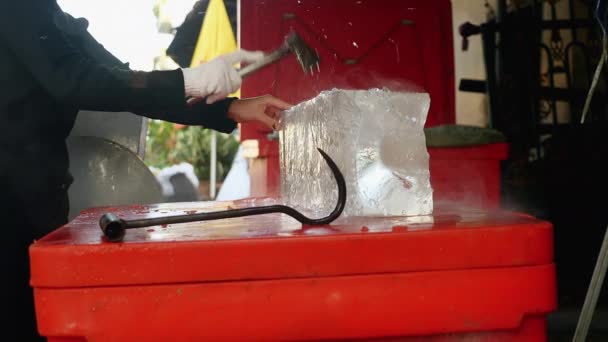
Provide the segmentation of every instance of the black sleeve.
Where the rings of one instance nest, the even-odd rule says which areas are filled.
[[[205,101],[201,101],[191,106],[185,105],[180,110],[169,112],[158,111],[136,112],[134,113],[151,118],[187,125],[199,125],[207,127],[223,133],[231,133],[236,128],[237,123],[227,117],[228,107],[237,98],[228,98],[224,100],[216,102],[210,105],[206,104]]]
[[[204,101],[190,108],[186,103],[182,70],[140,72],[114,66],[107,66],[87,56],[75,45],[57,25],[57,20],[64,20],[64,14],[59,10],[49,10],[42,0],[20,0],[18,1],[0,1],[0,39],[30,72],[37,82],[59,102],[69,104],[83,110],[110,111],[127,111],[153,118],[174,122],[193,125],[202,125],[224,131],[237,125],[226,117],[228,107],[233,99],[228,99],[213,105],[206,105]]]

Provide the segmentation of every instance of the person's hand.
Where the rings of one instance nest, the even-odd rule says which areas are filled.
[[[277,129],[278,121],[280,118],[281,112],[292,107],[292,105],[270,95],[266,95],[259,97],[242,99],[233,101],[230,105],[228,111],[228,117],[233,120],[239,123],[254,121],[260,122],[272,130]]]
[[[185,93],[187,97],[200,98],[207,98],[207,103],[210,104],[225,98],[230,94],[238,90],[241,86],[242,80],[234,66],[235,64],[244,62],[249,63],[255,62],[264,57],[263,52],[255,51],[238,50],[234,52],[217,57],[208,62],[192,68],[186,68],[182,69],[184,79]]]

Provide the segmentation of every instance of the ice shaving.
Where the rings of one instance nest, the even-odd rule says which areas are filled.
[[[424,127],[430,104],[430,98],[427,93],[391,91],[384,89],[354,90],[332,89],[323,92],[311,100],[299,104],[286,111],[281,119],[279,135],[280,147],[281,197],[286,204],[312,215],[321,215],[333,208],[337,198],[337,192],[332,175],[317,151],[320,147],[332,157],[344,175],[347,186],[347,201],[343,216],[419,216],[432,214],[433,206],[432,190],[430,182],[429,159],[424,132]]]

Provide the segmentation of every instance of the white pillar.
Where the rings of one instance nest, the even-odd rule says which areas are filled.
[[[210,178],[210,196],[211,200],[214,200],[216,196],[216,183],[217,161],[217,140],[216,131],[212,130],[211,137],[211,145]]]

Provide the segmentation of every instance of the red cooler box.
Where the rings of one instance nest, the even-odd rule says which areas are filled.
[[[545,316],[557,307],[551,224],[528,216],[500,211],[488,212],[438,208],[433,217],[372,219],[368,218],[342,218],[329,226],[304,227],[289,217],[277,214],[226,220],[145,228],[127,231],[124,243],[110,243],[103,240],[98,224],[101,214],[111,211],[126,219],[217,210],[250,205],[261,199],[231,203],[189,203],[98,209],[85,212],[70,223],[33,244],[30,248],[32,275],[39,331],[51,341],[239,341],[377,339],[389,337],[401,341],[545,341]]]
[[[465,206],[488,210],[500,208],[501,202],[501,161],[506,160],[508,155],[508,145],[504,143],[491,143],[482,145],[450,148],[446,147],[428,147],[429,159],[429,168],[434,201],[455,203]],[[262,155],[266,157],[253,159],[250,170],[251,184],[251,193],[255,196],[264,196],[269,194],[273,196],[280,196],[280,171],[277,141],[252,140],[243,143],[246,155]]]
[[[445,201],[482,209],[498,209],[501,204],[501,161],[506,160],[508,155],[508,145],[504,142],[474,146],[448,148],[444,147],[438,148],[428,147],[429,159],[429,164],[434,201],[439,202]]]

